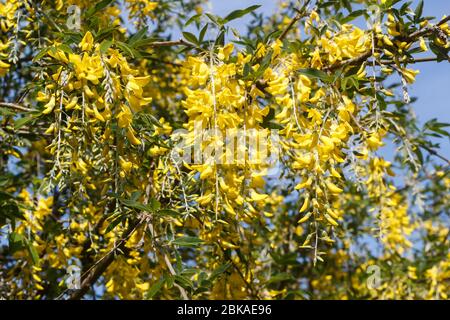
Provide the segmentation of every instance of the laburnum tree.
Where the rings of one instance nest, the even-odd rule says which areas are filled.
[[[411,88],[421,63],[449,63],[450,17],[424,17],[424,2],[395,0],[279,1],[276,12],[268,13],[257,5],[218,15],[210,14],[205,0],[68,0],[0,0],[0,298],[11,299],[447,299],[450,291],[449,210],[449,163],[439,146],[448,137],[447,125],[435,119],[420,123],[415,115]],[[276,161],[253,161],[249,155],[254,146],[246,135],[249,131],[278,139],[266,139],[266,150],[256,148],[258,156],[267,151]],[[243,144],[220,155],[225,132],[244,132]],[[249,21],[246,33],[230,26],[238,19]],[[202,161],[190,161],[189,150],[196,148]],[[79,283],[67,281],[78,267]],[[231,156],[232,162],[217,161]]]

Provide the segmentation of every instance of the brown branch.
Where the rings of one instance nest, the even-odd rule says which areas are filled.
[[[180,40],[170,41],[159,41],[153,42],[148,45],[151,47],[165,47],[182,45],[190,47],[195,47],[195,45],[183,39],[178,39]]]
[[[117,252],[123,250],[127,241],[141,223],[144,220],[139,220],[130,224],[130,225],[124,233],[119,243],[110,251],[90,268],[86,271],[85,275],[82,279],[81,288],[73,293],[69,298],[69,300],[77,300],[82,298],[88,291],[97,280],[105,271],[114,260],[115,256]]]
[[[182,67],[183,65],[179,63],[168,61],[160,59],[153,57],[147,57],[146,59],[156,62],[158,62],[164,64],[170,65],[176,67]]]
[[[88,237],[83,244],[82,249],[82,251],[80,255],[80,260],[83,266],[88,265],[89,265],[94,262],[92,256],[88,255],[88,251],[93,243],[91,237]],[[100,231],[103,224],[106,220],[108,216],[106,215],[108,214],[104,214],[95,225],[92,232],[95,234],[99,234]],[[115,202],[111,202],[110,208],[111,207],[115,206]]]
[[[0,106],[4,107],[18,111],[25,112],[31,112],[32,110],[28,108],[24,107],[14,103],[2,102],[0,102]]]
[[[438,58],[436,57],[428,57],[424,58],[420,58],[401,60],[398,62],[402,63],[406,63],[410,64],[426,62],[433,62],[438,61]],[[380,62],[383,64],[391,64],[395,63],[395,61],[389,60],[381,60]],[[449,61],[450,63],[450,60]]]
[[[260,300],[260,298],[258,294],[254,288],[252,287],[251,283],[249,283],[240,269],[231,258],[227,256],[225,251],[220,244],[218,246],[222,252],[222,253],[228,261],[233,267],[243,281],[249,292],[252,296],[258,300]]]
[[[361,55],[350,59],[344,60],[334,64],[334,65],[326,67],[322,70],[327,71],[333,71],[342,67],[344,67],[350,65],[356,64],[360,62],[364,61],[369,58],[372,54],[371,50],[362,54]]]
[[[412,33],[412,34],[407,37],[407,39],[412,40],[413,40],[419,37],[423,36],[427,34],[435,31],[435,27],[439,27],[449,21],[450,21],[450,16],[447,17],[443,19],[435,25],[425,27]]]
[[[278,38],[278,40],[282,41],[284,39],[295,24],[307,14],[306,10],[311,0],[307,0],[306,2],[301,9],[296,12],[298,12],[297,14],[292,20],[283,32]]]
[[[12,128],[3,128],[1,129],[10,134],[24,135],[28,135],[32,136],[33,135],[37,135],[43,137],[50,137],[53,135],[49,134],[44,134],[46,133],[36,131],[32,132],[28,130],[18,129],[20,130],[15,130]]]
[[[423,145],[420,145],[418,146],[424,149],[429,153],[434,156],[442,160],[448,164],[449,166],[450,164],[450,160],[433,149]]]
[[[429,174],[428,174],[420,178],[419,181],[431,180],[436,178],[438,175],[438,171],[433,172],[435,173]],[[400,188],[395,191],[396,193],[400,193],[406,191],[414,185],[410,185],[408,184]],[[449,170],[450,165],[447,165],[441,169],[447,171],[444,175],[448,175],[449,173],[448,168]]]
[[[450,15],[440,21],[437,25],[440,26],[444,24],[445,24],[445,23],[450,21]]]

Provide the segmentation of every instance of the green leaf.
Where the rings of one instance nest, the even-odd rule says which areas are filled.
[[[8,116],[12,116],[15,115],[15,112],[12,112],[11,110],[4,108],[0,108],[0,115]]]
[[[163,216],[179,217],[180,215],[181,214],[177,211],[172,209],[161,209],[163,210],[159,210],[158,213]]]
[[[35,62],[39,60],[47,54],[47,52],[53,47],[46,47],[42,49],[41,49],[36,55],[33,59],[32,61]]]
[[[170,274],[169,274],[166,279],[167,288],[170,289],[173,287],[174,281],[174,276],[173,276]]]
[[[149,200],[149,204],[146,206],[148,206],[152,209],[149,211],[154,212],[160,209],[161,205],[161,203],[154,198],[152,198]]]
[[[221,265],[212,272],[209,278],[209,281],[213,281],[230,268],[232,264],[229,262],[226,263]]]
[[[366,10],[356,10],[351,13],[346,17],[340,20],[341,23],[343,24],[348,23],[361,16],[366,13]]]
[[[282,281],[293,280],[293,276],[288,273],[280,273],[271,277],[267,282],[268,284],[282,282]]]
[[[118,41],[114,43],[119,47],[119,49],[127,55],[134,59],[135,56],[135,52],[128,44]]]
[[[270,53],[265,55],[258,69],[253,75],[254,78],[256,79],[260,77],[269,66],[272,58],[273,52],[272,50]]]
[[[184,26],[186,27],[193,23],[194,21],[198,22],[199,17],[201,17],[201,14],[197,14],[188,19]]]
[[[244,66],[243,71],[243,77],[246,78],[250,75],[251,71],[252,71],[250,66],[247,62]]]
[[[100,52],[104,54],[106,53],[109,48],[110,48],[113,43],[113,41],[111,40],[104,40],[100,45]]]
[[[209,13],[205,13],[206,16],[215,24],[219,26],[220,26],[224,23],[222,23],[222,19],[219,17],[215,15]]]
[[[13,253],[20,250],[24,249],[27,243],[27,242],[26,238],[22,235],[15,232],[13,232],[9,234],[9,247],[12,252]]]
[[[13,201],[9,200],[5,201],[4,200],[0,198],[2,202],[1,204],[0,202],[0,216],[2,216],[11,220],[12,221],[16,219],[16,218],[20,219],[24,219],[23,212],[20,211],[18,204]],[[0,192],[0,197],[2,197],[5,195]]]
[[[95,35],[95,40],[98,42],[100,42],[106,39],[107,38],[111,38],[112,36],[113,31],[117,30],[120,28],[117,26],[111,26],[113,27],[105,28],[101,28],[99,32]]]
[[[222,30],[217,37],[215,41],[215,45],[223,46],[225,42],[225,30]]]
[[[142,117],[142,119],[149,123],[150,123],[155,126],[158,127],[162,128],[162,125],[157,118],[155,118],[152,114],[148,113],[140,113],[139,112],[138,117]]]
[[[71,49],[69,45],[65,44],[61,44],[57,46],[57,50],[58,49],[64,52],[69,54],[73,54],[73,50]]]
[[[145,35],[147,34],[148,28],[146,27],[140,30],[128,39],[127,43],[131,45],[132,47],[133,43],[134,43],[140,40],[144,39]]]
[[[160,279],[150,287],[146,295],[147,300],[148,299],[151,299],[160,291],[166,280],[164,277]]]
[[[39,263],[39,256],[36,250],[32,244],[32,243],[27,241],[27,249],[31,257],[33,262],[35,265]]]
[[[316,78],[321,80],[324,82],[329,83],[332,81],[332,77],[330,76],[326,73],[320,70],[315,69],[311,68],[307,68],[305,69],[300,69],[298,72],[311,78]]]
[[[443,61],[448,60],[448,49],[446,49],[443,47],[437,45],[433,42],[431,42],[429,43],[431,51],[436,54],[437,58],[438,63],[439,62]]]
[[[33,115],[27,115],[24,117],[20,118],[16,120],[15,119],[14,125],[15,129],[18,129],[22,127],[28,123],[29,122],[35,119]]]
[[[91,17],[92,16],[98,12],[105,8],[115,0],[103,0],[98,3],[93,7],[86,12],[87,17]]]
[[[147,205],[141,203],[133,200],[127,199],[120,199],[120,202],[127,207],[139,210],[139,211],[143,211],[154,212],[156,207],[159,206],[155,203],[154,205],[150,199],[150,203]]]
[[[183,35],[186,40],[192,43],[197,44],[198,42],[198,41],[195,35],[189,32],[183,32]]]
[[[1,205],[3,205],[2,201],[3,203],[3,201],[7,200],[14,198],[15,197],[11,194],[7,192],[1,191],[0,192],[0,201],[1,201],[0,204]]]
[[[112,221],[107,227],[105,231],[105,235],[106,234],[113,230],[118,224],[122,222],[124,217],[122,215],[118,215],[120,216],[114,218]]]
[[[176,239],[172,241],[173,244],[184,247],[195,247],[200,245],[204,243],[204,241],[196,237],[187,236],[183,236],[183,237],[176,238]]]
[[[207,23],[202,29],[200,32],[199,38],[199,42],[203,42],[204,38],[205,35],[209,25]]]
[[[38,264],[39,260],[39,256],[31,241],[30,241],[22,235],[18,233],[14,232],[12,232],[9,236],[9,246],[11,250],[13,253],[20,250],[27,249],[28,252],[31,258],[32,258],[33,264]]]
[[[416,23],[420,21],[420,19],[422,16],[423,12],[424,4],[423,0],[420,0],[420,1],[414,13],[415,13],[414,20]]]
[[[193,284],[191,280],[188,278],[184,276],[180,275],[175,275],[174,278],[175,282],[179,284],[182,287],[186,289],[193,288]]]
[[[224,23],[229,22],[235,19],[242,17],[251,12],[252,12],[262,6],[260,5],[254,5],[247,8],[246,9],[236,10],[227,15],[224,19]]]

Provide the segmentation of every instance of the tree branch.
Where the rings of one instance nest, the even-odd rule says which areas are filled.
[[[434,156],[435,156],[440,159],[447,163],[449,166],[450,164],[450,160],[433,149],[423,145],[420,145],[418,146],[424,149],[429,153]]]
[[[427,57],[425,58],[417,58],[413,59],[401,60],[398,62],[402,63],[406,63],[410,64],[426,62],[434,62],[438,60],[438,58],[436,57]],[[395,61],[389,60],[381,60],[380,62],[383,64],[391,64],[395,63]],[[441,60],[444,61],[446,60]],[[450,63],[450,60],[449,61]]]
[[[450,16],[447,17],[443,19],[435,25],[429,26],[427,26],[421,29],[414,32],[410,35],[408,37],[409,40],[413,40],[417,38],[425,35],[431,32],[434,32],[435,28],[435,27],[439,27],[449,21],[450,21]]]
[[[298,10],[298,12],[297,14],[292,20],[283,32],[278,38],[278,40],[282,41],[287,35],[292,28],[299,20],[305,16],[307,12],[306,11],[307,7],[309,4],[311,0],[307,0],[305,4],[303,5],[302,9]]]
[[[69,300],[77,300],[82,298],[97,280],[105,271],[114,260],[115,256],[117,252],[123,250],[125,245],[127,241],[137,228],[141,224],[143,220],[139,220],[130,224],[130,225],[124,233],[122,238],[118,244],[109,252],[86,271],[81,283],[81,288],[73,293],[69,298]]]
[[[32,110],[28,108],[24,107],[14,103],[2,102],[0,102],[0,106],[4,107],[18,111],[27,112],[31,112]]]
[[[323,68],[324,71],[333,71],[342,67],[359,63],[364,61],[371,57],[372,53],[373,52],[369,51],[361,55],[354,58],[342,61],[330,66]],[[445,18],[433,26],[429,26],[412,33],[406,39],[410,41],[413,41],[419,37],[429,33],[434,30],[434,27],[439,26],[445,23],[450,20],[450,16]],[[417,58],[409,63],[425,62],[434,61],[438,58]]]
[[[159,41],[153,42],[148,45],[151,47],[165,47],[182,45],[190,47],[195,47],[195,45],[183,39],[178,39],[180,40],[170,41]]]
[[[372,54],[371,50],[362,54],[361,55],[351,59],[344,60],[334,64],[334,65],[326,67],[322,70],[327,71],[333,71],[342,67],[344,67],[350,65],[356,64],[360,62],[364,61],[369,58]]]

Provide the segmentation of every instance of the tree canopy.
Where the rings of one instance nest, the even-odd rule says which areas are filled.
[[[449,161],[439,148],[443,140],[449,139],[448,124],[430,118],[422,125],[415,116],[413,92],[409,88],[419,74],[421,63],[449,63],[450,44],[449,11],[436,18],[424,16],[424,1],[382,0],[323,0],[279,1],[275,13],[262,12],[259,5],[217,15],[208,12],[205,0],[68,0],[0,0],[0,298],[20,299],[447,299],[450,289],[449,208]],[[232,27],[235,19],[249,21],[245,33]],[[79,279],[68,281],[74,270],[78,270]]]

